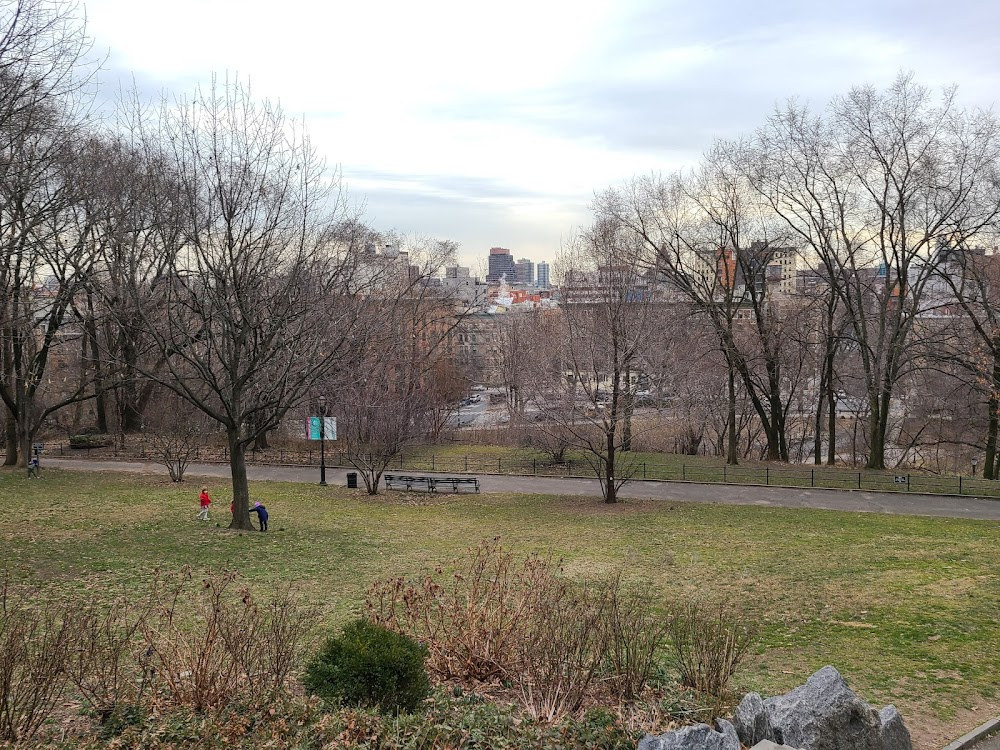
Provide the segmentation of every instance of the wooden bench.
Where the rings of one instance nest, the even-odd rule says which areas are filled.
[[[472,486],[478,494],[480,490],[479,481],[477,477],[448,477],[444,478],[434,478],[435,490],[440,487],[450,487],[453,492],[457,492],[460,486]]]
[[[480,490],[479,481],[477,477],[435,477],[389,474],[385,474],[383,478],[387,489],[404,489],[408,491],[415,489],[425,489],[430,492],[436,492],[439,487],[446,488],[450,487],[453,492],[457,492],[460,486],[472,486],[478,494]]]

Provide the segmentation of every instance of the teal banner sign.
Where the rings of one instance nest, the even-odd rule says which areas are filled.
[[[307,419],[307,439],[312,440],[337,440],[337,423],[335,417],[326,417],[312,416]]]

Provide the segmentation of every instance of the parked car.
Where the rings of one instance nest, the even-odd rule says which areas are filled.
[[[480,392],[478,393],[484,392],[487,390],[486,386],[485,386],[481,384],[475,384],[477,385],[473,385],[471,390],[475,392]]]

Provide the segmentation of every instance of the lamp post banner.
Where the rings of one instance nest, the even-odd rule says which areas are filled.
[[[306,421],[306,431],[308,440],[337,440],[337,421],[335,417],[327,417],[311,416]],[[321,423],[321,420],[326,423]]]

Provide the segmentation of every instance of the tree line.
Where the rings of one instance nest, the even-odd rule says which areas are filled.
[[[732,465],[744,457],[782,462],[802,458],[802,442],[809,440],[814,463],[841,461],[838,412],[851,412],[851,456],[863,455],[865,467],[879,470],[905,460],[932,464],[927,454],[946,444],[966,456],[984,452],[984,477],[998,477],[998,282],[1000,255],[995,254],[1000,216],[1000,140],[993,112],[960,108],[954,88],[936,94],[902,73],[886,90],[858,86],[817,112],[794,99],[776,110],[755,133],[714,144],[694,169],[635,178],[597,194],[593,203],[594,221],[562,254],[563,296],[560,313],[500,326],[526,344],[500,369],[508,389],[518,391],[512,410],[536,415],[535,439],[560,451],[570,446],[590,456],[610,503],[638,465],[627,456],[634,436],[637,392],[685,429],[678,447],[698,451],[707,432],[714,433],[716,450]],[[663,422],[646,413],[643,429],[651,431]]]
[[[123,435],[182,417],[224,433],[233,477],[234,528],[250,528],[245,450],[279,425],[292,409],[314,401],[320,389],[347,395],[363,385],[410,396],[427,388],[436,350],[452,321],[437,326],[429,339],[425,331],[447,306],[426,297],[424,280],[454,258],[455,243],[402,239],[372,230],[350,207],[339,174],[316,150],[301,124],[290,120],[277,104],[256,99],[240,80],[218,79],[188,95],[153,103],[126,94],[109,115],[96,107],[96,67],[77,7],[59,0],[11,0],[0,9],[0,261],[0,392],[5,408],[6,463],[24,463],[40,426],[79,403],[92,403],[97,430]],[[394,366],[374,377],[387,352]]]
[[[453,406],[476,380],[504,386],[512,419],[530,442],[559,460],[571,448],[588,457],[610,503],[636,470],[635,447],[666,419],[674,425],[674,451],[716,450],[728,459],[800,460],[806,441],[813,461],[835,463],[844,455],[839,412],[851,410],[851,455],[878,469],[942,442],[984,453],[984,477],[1000,473],[1000,337],[997,324],[997,231],[1000,212],[1000,141],[993,113],[960,107],[954,88],[936,94],[903,74],[885,90],[859,86],[817,111],[793,99],[747,136],[715,143],[692,170],[638,177],[596,194],[592,223],[561,251],[561,305],[555,310],[496,317],[489,364],[463,360],[454,344],[468,314],[428,281],[455,258],[455,243],[377,232],[350,206],[339,174],[313,146],[303,126],[238,80],[217,79],[185,96],[149,103],[130,93],[110,105],[96,105],[97,68],[76,6],[57,0],[8,0],[0,9],[0,375],[7,463],[23,463],[42,424],[76,419],[84,402],[102,433],[217,431],[224,435],[233,476],[234,527],[249,528],[245,455],[294,411],[330,394],[330,413],[342,417],[338,447],[361,472],[370,492],[405,443],[444,435]]]

